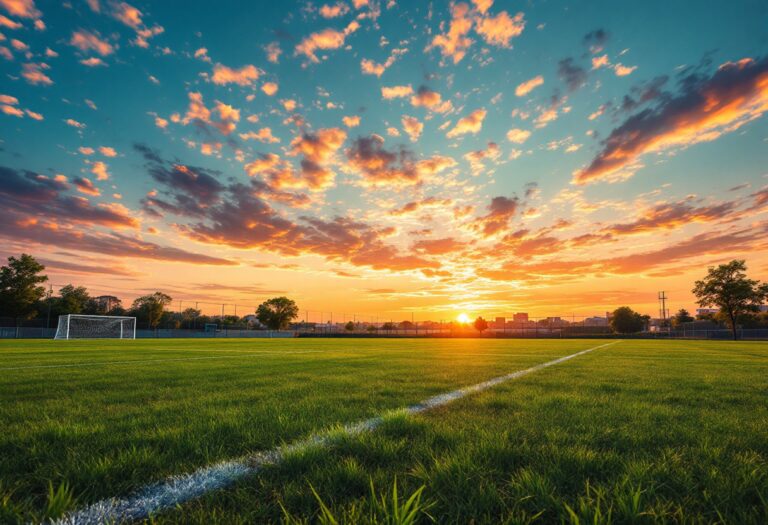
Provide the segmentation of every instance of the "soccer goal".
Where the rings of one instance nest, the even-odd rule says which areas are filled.
[[[130,317],[89,315],[70,314],[59,316],[57,331],[54,339],[136,339],[136,317]]]

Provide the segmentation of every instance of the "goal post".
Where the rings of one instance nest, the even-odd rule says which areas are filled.
[[[54,339],[136,339],[136,317],[67,314],[59,316],[58,326]]]

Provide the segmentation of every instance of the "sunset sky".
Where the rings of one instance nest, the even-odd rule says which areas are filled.
[[[250,305],[277,294],[292,296],[303,310],[436,320],[467,312],[472,315],[593,315],[625,304],[655,316],[657,290],[667,290],[671,309],[696,307],[689,291],[710,265],[744,257],[754,278],[768,277],[768,2],[629,2],[353,0],[323,3],[279,1],[155,2],[0,0],[0,257],[31,253],[44,263],[55,289],[70,282],[130,300],[158,288],[178,300]]]

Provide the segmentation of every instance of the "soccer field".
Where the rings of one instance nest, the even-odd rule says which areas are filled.
[[[401,508],[411,494],[419,494],[413,505],[418,522],[483,523],[571,523],[690,522],[761,523],[768,521],[768,343],[684,341],[607,340],[369,339],[301,339],[205,340],[67,341],[0,341],[0,522],[39,521],[77,511],[106,498],[131,496],[151,484],[230,459],[256,465],[267,451],[322,434],[328,438],[305,448],[296,448],[224,487],[153,515],[154,523],[207,523],[302,522],[323,517],[349,523],[384,522],[398,513],[391,496],[396,483]],[[416,414],[394,412],[430,398],[589,349],[594,350]],[[350,436],[341,427],[386,414],[375,429]]]

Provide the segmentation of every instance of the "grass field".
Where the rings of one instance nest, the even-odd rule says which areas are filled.
[[[768,522],[768,343],[629,340],[605,347],[420,415],[390,415],[376,431],[351,437],[339,436],[331,445],[298,452],[254,476],[152,517],[153,523],[207,523],[302,522],[392,523],[410,495],[418,522],[479,523],[764,523]],[[276,339],[272,340],[147,340],[104,342],[0,341],[0,522],[40,521],[112,496],[125,496],[151,482],[217,462],[255,454],[330,428],[402,408],[430,397],[606,343],[588,340],[370,339]],[[398,505],[391,503],[396,485]]]

